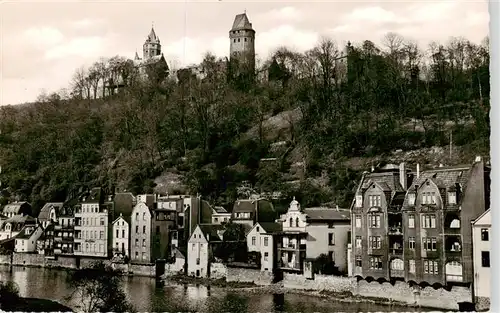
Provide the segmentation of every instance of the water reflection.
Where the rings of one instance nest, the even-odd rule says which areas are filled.
[[[179,285],[171,283],[159,284],[153,279],[145,277],[124,277],[124,289],[131,301],[139,312],[185,312],[189,309],[191,311],[212,313],[227,312],[255,313],[260,312],[301,312],[305,313],[320,312],[330,313],[339,311],[348,312],[387,311],[416,312],[422,310],[406,307],[393,307],[360,303],[343,303],[328,299],[317,298],[303,295],[289,294],[272,294],[252,293],[247,291],[235,292],[226,292],[224,289],[199,285]],[[0,281],[14,281],[19,285],[21,296],[51,299],[76,309],[77,305],[66,300],[70,290],[66,280],[68,274],[66,271],[35,268],[0,266]]]

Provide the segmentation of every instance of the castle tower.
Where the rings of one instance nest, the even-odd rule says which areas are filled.
[[[161,55],[161,46],[159,38],[159,37],[156,36],[153,26],[151,30],[151,31],[146,40],[143,46],[143,59],[146,60],[151,58],[155,56]]]
[[[230,60],[237,60],[237,63],[244,66],[253,73],[255,70],[255,32],[245,12],[244,14],[239,14],[235,17],[232,28],[229,32],[230,44]]]

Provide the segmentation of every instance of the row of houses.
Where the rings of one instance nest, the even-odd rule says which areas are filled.
[[[489,297],[489,234],[491,223],[489,207],[490,187],[489,168],[478,156],[473,164],[421,170],[419,164],[412,170],[404,163],[386,166],[364,173],[355,192],[351,207],[347,209],[322,207],[302,208],[294,198],[285,212],[278,212],[271,201],[261,198],[241,199],[236,201],[230,210],[210,204],[198,196],[175,196],[139,195],[123,192],[108,196],[99,187],[86,192],[73,202],[63,203],[46,203],[37,218],[31,217],[31,208],[28,202],[11,203],[4,206],[0,220],[0,245],[15,240],[14,251],[19,252],[44,254],[47,258],[55,258],[59,255],[69,255],[116,259],[136,263],[152,263],[161,260],[178,264],[179,272],[198,277],[209,277],[214,262],[221,262],[219,255],[221,251],[243,246],[245,257],[236,261],[278,275],[284,272],[300,273],[310,278],[319,272],[351,276],[370,281],[405,281],[411,284],[430,285],[436,288],[445,288],[456,285],[473,287],[475,297]],[[245,235],[231,246],[227,235],[228,225],[239,225]]]
[[[295,199],[291,202],[288,211],[274,221],[254,222],[246,233],[248,252],[259,252],[261,271],[298,273],[312,278],[317,271],[315,263],[321,255],[325,261],[333,263],[338,273],[369,281],[390,282],[400,281],[437,288],[449,288],[455,285],[470,287],[476,300],[490,297],[490,235],[491,221],[489,200],[490,196],[490,167],[486,165],[480,156],[472,164],[421,170],[419,164],[412,170],[404,163],[397,165],[389,164],[376,170],[364,173],[359,183],[351,206],[348,210],[325,208],[301,208]],[[210,272],[210,261],[215,248],[223,239],[224,233],[215,225],[198,225],[188,243],[188,275],[207,276]],[[232,217],[234,222],[238,223],[238,213]]]

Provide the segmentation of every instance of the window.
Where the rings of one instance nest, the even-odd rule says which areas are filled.
[[[427,274],[433,274],[435,275],[439,273],[438,264],[438,262],[437,261],[429,260],[424,260],[424,273]]]
[[[355,266],[358,267],[362,267],[362,257],[359,255],[357,255],[355,259]]]
[[[356,195],[355,201],[355,205],[357,208],[361,208],[362,206],[363,200],[363,196],[361,195]]]
[[[369,203],[370,207],[381,207],[381,196],[379,195],[370,195],[369,198]]]
[[[294,218],[290,217],[289,222],[289,227],[293,227],[293,219]]]
[[[100,235],[99,239],[104,239],[104,231],[100,231]]]
[[[139,227],[140,226],[136,225],[136,231],[135,229],[137,235],[139,232]]]
[[[413,193],[409,193],[408,196],[408,203],[410,206],[414,206],[415,204],[415,194]]]
[[[269,253],[267,252],[265,252],[264,255],[264,261],[268,261],[268,257]]]
[[[411,213],[408,217],[408,227],[411,228],[415,228],[415,216],[412,214]]]
[[[409,240],[408,245],[409,249],[410,249],[414,250],[416,245],[415,241],[415,237],[409,237]]]
[[[143,229],[143,234],[147,233],[146,232],[146,227],[144,224]]]
[[[120,230],[116,229],[116,238],[119,238],[119,231]]]
[[[328,254],[328,259],[332,262],[336,261],[335,260],[335,258],[334,251],[329,251]]]
[[[489,241],[489,230],[487,228],[483,228],[482,230],[481,228],[481,240],[484,241]]]
[[[142,259],[145,260],[146,260],[146,253],[144,252],[142,252]]]
[[[362,225],[361,220],[361,215],[356,215],[355,218],[355,226],[356,228],[360,228],[362,227],[361,223]]]
[[[136,213],[136,219],[135,217],[136,221],[139,221],[139,213]]]
[[[437,249],[437,241],[435,237],[429,238],[431,237],[426,237],[422,238],[423,249],[426,251],[436,251]]]
[[[156,234],[159,234],[160,232],[160,226],[156,226]]]
[[[266,246],[267,248],[269,239],[268,237],[264,237],[264,246]]]
[[[362,248],[362,237],[360,236],[356,236],[356,248]]]
[[[370,215],[369,213],[370,228],[380,228],[381,220],[381,214],[377,213],[371,213]]]
[[[490,267],[490,252],[488,251],[482,251],[481,253],[482,267]]]
[[[299,219],[300,218],[296,217],[295,222],[296,227],[299,227]]]
[[[218,218],[216,217],[214,217],[214,222],[218,222]]]
[[[199,265],[200,263],[200,258],[197,258],[196,261],[196,265]]]
[[[422,228],[436,228],[436,216],[433,214],[423,214],[422,217]]]
[[[192,250],[196,249],[195,248],[195,244],[193,242],[192,246]]]
[[[105,221],[103,217],[101,217],[100,220],[100,226],[104,226],[105,225]]]
[[[125,238],[125,231],[126,230],[122,229],[122,238]]]
[[[436,204],[436,196],[435,192],[423,192],[422,195],[422,204]]]
[[[147,213],[143,212],[143,220],[146,221],[146,214]]]
[[[381,247],[381,237],[379,236],[370,236],[369,239],[370,243],[370,247],[373,249],[380,249]]]
[[[381,258],[379,257],[370,257],[370,269],[374,269],[379,270],[383,268]]]
[[[335,235],[334,233],[330,233],[328,234],[328,238],[329,244],[330,246],[335,245]]]
[[[136,250],[135,255],[135,257],[138,258],[139,254]]]
[[[247,42],[247,38],[244,38],[244,41]]]
[[[240,42],[240,38],[238,38],[237,41]]]
[[[256,238],[254,235],[251,240],[252,243],[251,243],[254,247],[256,244]]]
[[[146,247],[146,241],[144,238],[142,241],[142,247]]]
[[[409,273],[415,273],[416,271],[416,269],[415,260],[409,260]]]
[[[404,264],[403,260],[396,258],[397,259],[393,259],[390,264],[391,270],[405,271],[404,270]]]
[[[456,192],[452,191],[454,192],[448,192],[448,204],[452,204],[452,205],[457,203],[457,201]]]

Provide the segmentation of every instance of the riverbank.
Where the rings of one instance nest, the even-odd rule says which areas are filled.
[[[252,288],[259,288],[260,286],[252,282],[246,282],[228,281],[224,278],[215,279],[205,278],[200,278],[183,275],[177,274],[179,275],[172,275],[162,279],[164,281],[170,281],[177,284],[192,284],[196,285],[197,284],[205,286],[211,286],[221,288],[231,289]]]
[[[73,312],[72,309],[55,301],[46,299],[32,298],[21,298],[16,301],[11,302],[2,304],[0,310],[8,312]]]

